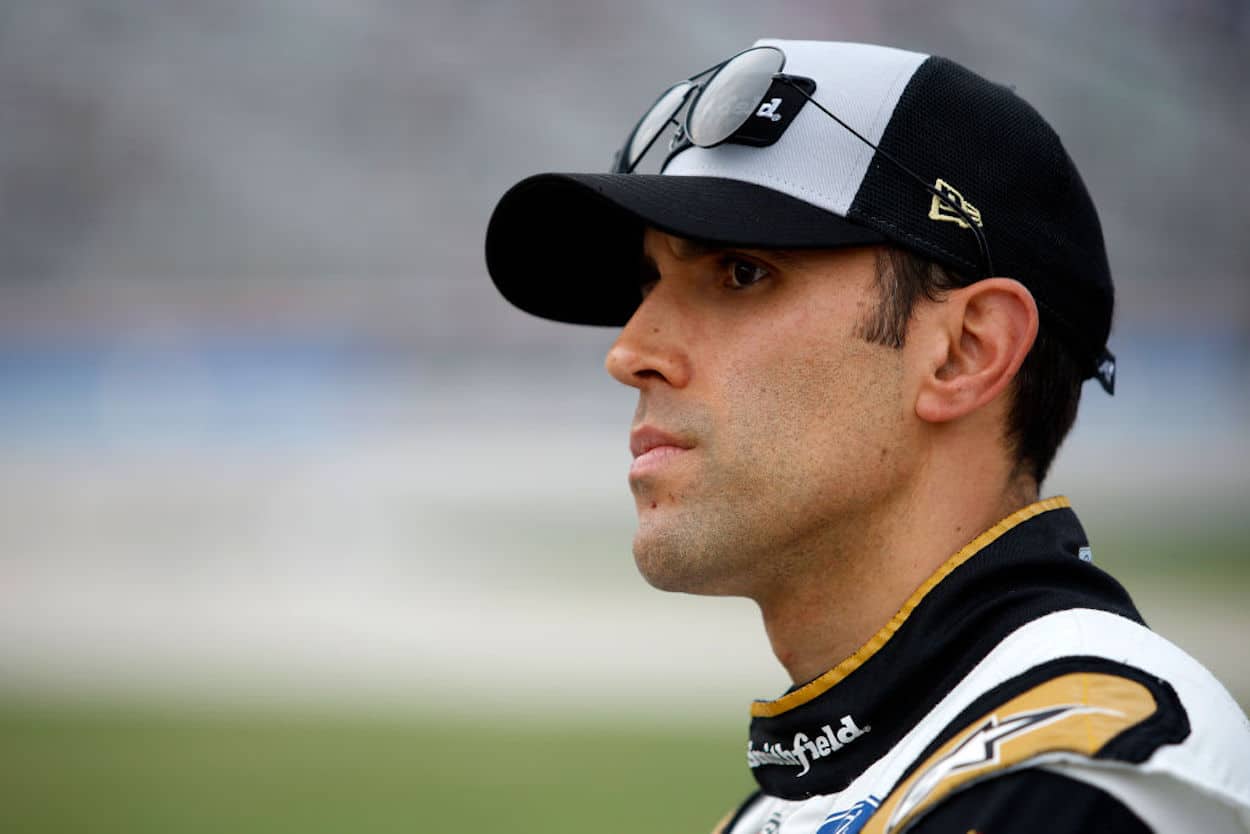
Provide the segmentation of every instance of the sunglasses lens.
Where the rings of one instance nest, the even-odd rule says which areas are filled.
[[[742,53],[729,61],[709,79],[692,106],[687,119],[687,135],[696,146],[709,147],[724,141],[748,120],[763,99],[771,84],[773,76],[780,71],[785,61],[785,55],[774,47],[760,47]]]
[[[693,86],[690,81],[683,81],[665,91],[647,113],[643,116],[630,139],[626,152],[626,163],[631,170],[647,151],[659,135],[679,111]]]

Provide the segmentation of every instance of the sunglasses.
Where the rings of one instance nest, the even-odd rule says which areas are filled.
[[[731,139],[744,144],[765,145],[777,139],[761,140],[742,135],[752,116],[765,116],[776,122],[778,116],[769,109],[775,100],[768,95],[776,82],[796,90],[806,100],[917,183],[963,221],[960,225],[973,232],[984,266],[984,278],[995,274],[979,216],[974,216],[956,199],[926,181],[904,164],[858,132],[812,97],[816,87],[814,80],[782,73],[786,60],[785,52],[771,45],[751,48],[673,85],[664,91],[638,121],[615,156],[611,173],[631,174],[667,128],[676,128],[669,144],[670,155],[692,145],[703,148],[715,147]],[[684,117],[678,119],[684,106]]]

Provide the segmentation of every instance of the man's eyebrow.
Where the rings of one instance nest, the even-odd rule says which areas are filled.
[[[685,238],[673,238],[676,242],[672,247],[674,254],[682,260],[692,260],[712,256],[731,251],[736,251],[774,261],[783,266],[793,267],[799,263],[798,250],[762,248],[745,245],[721,244]],[[644,248],[642,255],[643,273],[654,272],[658,278],[658,267],[653,257]]]
[[[682,259],[695,259],[720,253],[729,247],[697,240],[682,238],[673,238],[674,242],[672,249],[677,256]]]

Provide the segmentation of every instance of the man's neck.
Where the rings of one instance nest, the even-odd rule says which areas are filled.
[[[822,553],[812,555],[807,571],[757,599],[773,650],[795,684],[802,684],[822,674],[856,652],[895,615],[915,590],[942,564],[976,536],[1012,512],[1037,500],[1037,485],[1030,477],[1004,472],[984,473],[984,479],[965,468],[969,475],[962,484],[939,478],[928,479],[878,512],[874,518],[857,519],[852,530],[842,530],[821,545]]]

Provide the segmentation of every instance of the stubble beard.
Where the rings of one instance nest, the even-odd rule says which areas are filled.
[[[822,560],[834,559],[854,540],[855,520],[888,495],[899,474],[864,441],[843,437],[836,440],[849,456],[841,461],[823,455],[818,466],[808,459],[812,446],[804,442],[773,443],[777,435],[753,425],[750,430],[733,432],[734,440],[696,447],[697,469],[689,481],[669,488],[661,481],[634,487],[640,521],[632,543],[638,571],[656,589],[704,595],[748,597],[760,602],[783,592]],[[716,452],[729,447],[735,451],[728,461]],[[791,430],[802,436],[808,426],[795,426]],[[745,435],[756,441],[744,444],[735,440]]]
[[[787,555],[817,513],[801,511],[797,505],[810,497],[801,461],[780,459],[771,416],[780,405],[764,409],[755,419],[740,413],[740,421],[714,432],[709,414],[687,414],[679,423],[700,441],[690,452],[694,467],[688,478],[674,482],[663,476],[632,484],[640,521],[632,545],[637,568],[650,585],[660,590],[712,596],[741,596],[758,600],[792,572]],[[754,391],[742,396],[755,397]]]
[[[853,540],[854,520],[886,497],[898,477],[896,455],[888,460],[882,449],[902,428],[883,425],[880,406],[857,408],[857,404],[892,403],[901,400],[901,358],[895,349],[859,343],[817,367],[798,361],[768,375],[768,386],[728,390],[725,400],[751,406],[735,409],[732,421],[704,412],[685,413],[682,420],[656,420],[661,425],[678,425],[696,440],[691,476],[674,484],[662,477],[633,484],[640,522],[632,544],[636,565],[646,580],[657,589],[707,595],[745,596],[760,602],[785,590],[814,568],[813,561],[834,559]],[[836,426],[828,426],[828,414],[842,415]],[[733,373],[729,379],[752,378],[750,373]],[[841,393],[846,390],[860,392],[852,399]],[[637,421],[646,416],[641,403]]]
[[[703,459],[699,478],[677,491],[656,491],[654,508],[646,487],[636,491],[639,507],[639,525],[633,541],[634,562],[648,583],[660,590],[706,595],[756,597],[782,567],[779,551],[785,549],[775,525],[784,508],[770,505],[769,498],[778,494],[767,486],[772,483],[766,472],[728,472],[717,470],[712,460]]]
[[[636,565],[647,582],[659,590],[710,595],[731,595],[740,592],[741,571],[733,565],[743,557],[739,548],[737,560],[731,543],[737,533],[725,519],[733,514],[722,499],[693,504],[677,503],[645,510],[640,516],[633,543],[633,551]]]

